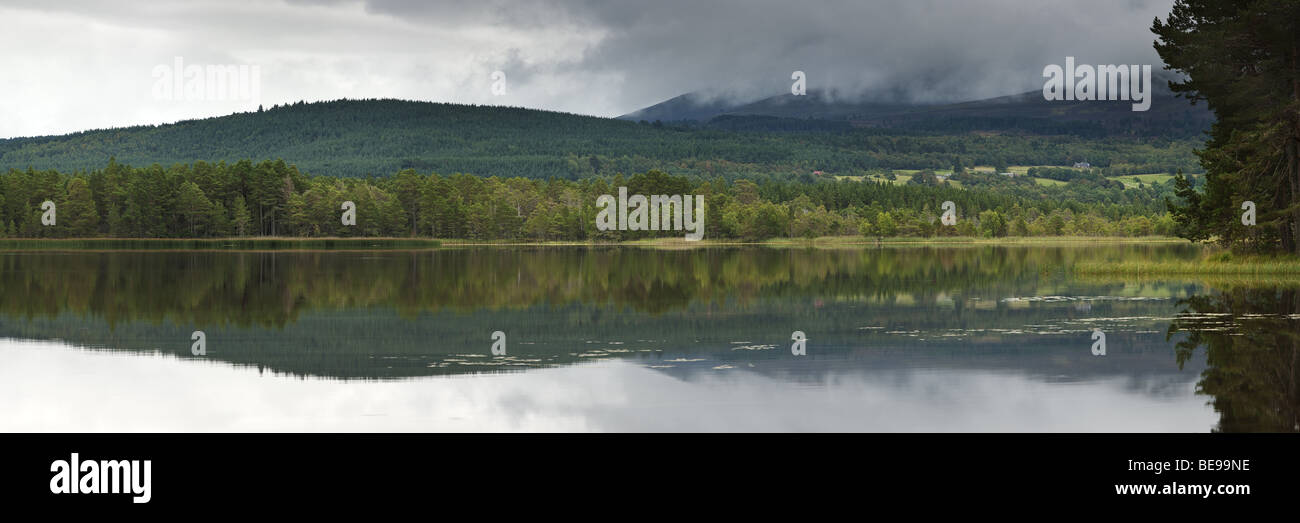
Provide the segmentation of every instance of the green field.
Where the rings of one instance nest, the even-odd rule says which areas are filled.
[[[1120,181],[1124,184],[1126,188],[1131,188],[1138,187],[1140,182],[1146,185],[1151,185],[1157,183],[1164,183],[1171,179],[1175,176],[1165,173],[1160,173],[1156,174],[1149,174],[1127,175],[1110,177],[1110,179]]]
[[[1126,189],[1139,187],[1139,183],[1149,186],[1155,184],[1162,184],[1172,179],[1173,175],[1165,173],[1144,174],[1113,176],[1107,178],[1122,182]],[[915,174],[921,172],[921,169],[895,169],[891,172],[895,175],[894,185],[905,185],[912,179]],[[866,175],[864,176],[836,176],[836,180],[889,182],[885,177],[877,175]],[[1006,172],[1014,173],[1018,176],[1025,176],[1032,167],[1071,168],[1067,166],[1045,166],[1015,165],[1008,167]],[[1070,182],[1033,176],[1032,181],[1041,186],[1052,187],[1066,185]],[[997,173],[995,168],[988,166],[974,166],[969,169],[973,172],[991,174]],[[952,169],[933,170],[938,175],[952,175]],[[962,187],[961,183],[952,179],[947,182],[958,188]]]

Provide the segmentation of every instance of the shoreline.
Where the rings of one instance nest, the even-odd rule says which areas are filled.
[[[1086,237],[1052,236],[991,238],[975,237],[903,237],[872,239],[855,236],[831,236],[810,239],[802,238],[775,238],[757,241],[740,239],[688,241],[682,238],[659,238],[618,241],[486,241],[452,239],[385,237],[350,238],[346,237],[310,238],[283,237],[185,238],[0,238],[0,251],[87,251],[212,250],[231,251],[298,250],[339,251],[350,250],[413,250],[464,247],[631,247],[677,249],[735,246],[796,247],[837,247],[854,248],[890,246],[1074,246],[1093,244],[1190,244],[1186,239],[1158,236],[1136,237]]]
[[[1180,238],[1157,236],[1129,237],[1047,236],[990,238],[976,237],[900,237],[877,240],[854,236],[809,238],[777,238],[758,241],[734,240],[713,240],[687,241],[680,237],[643,239],[613,242],[589,241],[578,242],[496,241],[489,242],[457,239],[405,238],[316,238],[260,237],[183,239],[177,238],[34,238],[0,239],[0,253],[81,252],[295,252],[304,253],[355,252],[406,252],[450,249],[625,248],[659,250],[682,250],[751,247],[755,248],[841,250],[1004,247],[1009,248],[1055,247],[1084,248],[1091,246],[1167,246],[1184,245],[1202,250],[1201,254],[1186,259],[1158,261],[1136,260],[1096,260],[1078,261],[1061,268],[1075,278],[1138,282],[1188,278],[1300,282],[1300,258],[1281,256],[1236,256],[1210,245],[1192,243]]]

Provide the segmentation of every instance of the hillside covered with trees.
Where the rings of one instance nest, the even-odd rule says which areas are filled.
[[[343,100],[272,107],[261,111],[163,125],[89,131],[69,135],[0,140],[0,170],[50,169],[70,173],[104,168],[110,157],[128,165],[169,165],[199,161],[234,163],[246,158],[281,158],[309,173],[339,177],[385,176],[403,170],[505,177],[579,179],[659,170],[676,175],[761,179],[807,178],[814,171],[853,177],[874,169],[948,169],[956,165],[1070,165],[1083,160],[1111,174],[1200,172],[1193,150],[1195,139],[1115,134],[1087,138],[1063,134],[981,133],[967,127],[918,130],[842,126],[835,122],[744,117],[705,127],[636,122],[526,109],[390,100]]]
[[[1173,194],[1172,183],[1132,187],[1085,174],[1065,185],[1041,185],[1026,177],[1006,177],[994,173],[960,172],[951,176],[963,189],[928,172],[906,184],[821,178],[812,181],[728,179],[679,176],[653,170],[634,175],[594,176],[579,180],[484,177],[467,174],[442,175],[406,169],[390,176],[358,178],[311,175],[284,161],[244,161],[134,167],[113,161],[91,172],[63,173],[52,170],[10,170],[0,175],[0,223],[7,238],[107,237],[186,238],[250,236],[338,237],[431,237],[444,239],[614,241],[651,237],[650,232],[598,231],[595,224],[597,198],[626,186],[631,194],[702,194],[705,200],[706,238],[756,240],[777,237],[814,237],[831,235],[904,236],[1150,235],[1172,233],[1173,222],[1161,202]],[[946,228],[937,221],[944,200],[957,204],[958,225]],[[356,226],[341,224],[341,205],[347,200],[356,203]],[[42,222],[46,200],[56,204],[55,224]],[[680,231],[662,231],[658,236],[680,236]]]

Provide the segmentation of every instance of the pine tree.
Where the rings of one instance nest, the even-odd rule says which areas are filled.
[[[224,206],[218,200],[210,206],[206,221],[209,225],[208,231],[210,236],[224,237],[231,235],[231,221]]]
[[[80,177],[74,177],[68,182],[67,197],[58,207],[59,213],[59,225],[63,226],[65,234],[75,237],[84,237],[93,235],[98,227],[99,217],[95,209],[92,193],[86,180]]]
[[[192,237],[196,236],[201,219],[205,219],[210,211],[211,204],[197,184],[191,181],[186,181],[181,187],[177,194],[176,201],[176,210],[183,218],[189,229],[189,235]]]
[[[1195,102],[1204,101],[1217,117],[1205,149],[1199,153],[1207,174],[1204,192],[1199,198],[1190,192],[1186,181],[1178,181],[1182,204],[1168,204],[1179,225],[1179,233],[1191,239],[1215,238],[1228,245],[1246,245],[1255,249],[1300,253],[1300,2],[1289,0],[1177,0],[1166,22],[1156,19],[1151,29],[1159,38],[1154,48],[1171,69],[1187,74],[1188,80],[1170,83],[1170,88]],[[1242,204],[1248,200],[1257,204],[1257,227],[1269,232],[1246,231],[1239,218]]]
[[[252,224],[252,217],[249,211],[244,198],[241,194],[235,197],[232,214],[233,218],[232,223],[235,233],[240,236],[244,236],[248,235]]]

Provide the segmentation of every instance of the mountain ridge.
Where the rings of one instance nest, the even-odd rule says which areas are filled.
[[[819,120],[848,123],[838,127],[868,127],[937,132],[1024,132],[1036,134],[1073,134],[1092,137],[1111,135],[1138,135],[1187,137],[1200,136],[1213,121],[1213,116],[1204,105],[1194,105],[1176,96],[1159,82],[1155,82],[1151,95],[1151,108],[1147,111],[1132,111],[1132,101],[1051,101],[1044,99],[1040,90],[954,103],[929,104],[871,101],[848,101],[819,91],[799,96],[786,93],[743,103],[731,103],[715,100],[700,106],[692,106],[691,92],[619,117],[631,121],[651,119],[667,123],[683,123],[708,127],[761,129],[808,128],[788,120]],[[743,118],[767,117],[769,124],[756,124]]]
[[[1191,118],[1160,100],[1149,113],[1132,113],[1114,103],[1086,103],[1057,106],[1019,96],[943,107],[887,104],[824,104],[813,98],[762,100],[705,122],[656,124],[515,107],[467,105],[387,99],[345,100],[281,105],[267,110],[162,124],[91,130],[68,134],[0,140],[0,170],[33,168],[73,172],[99,170],[112,158],[129,165],[235,162],[247,158],[283,159],[310,173],[349,177],[390,174],[403,170],[535,178],[578,178],[661,169],[672,173],[712,176],[798,175],[816,171],[852,173],[879,168],[945,168],[959,155],[966,164],[1066,165],[1079,155],[1095,162],[1107,156],[1122,163],[1150,163],[1130,154],[1104,155],[1113,145],[1079,140],[1138,137],[1131,145],[1138,146],[1148,137],[1184,139],[1200,134],[1210,120]],[[1043,147],[1033,136],[1066,135],[1077,145]],[[1008,133],[1008,139],[994,143],[978,137]],[[900,147],[899,138],[915,144]]]

